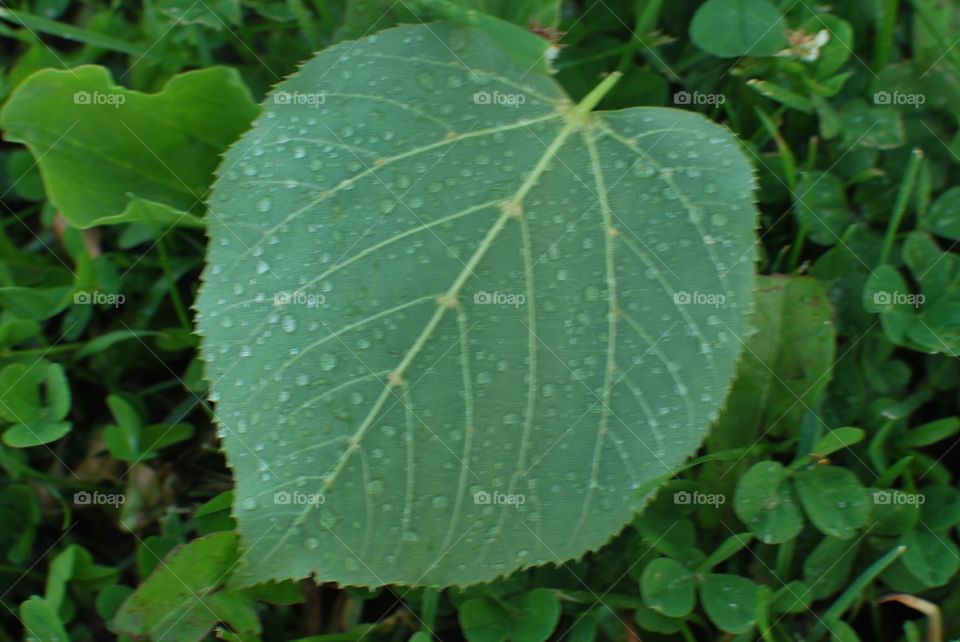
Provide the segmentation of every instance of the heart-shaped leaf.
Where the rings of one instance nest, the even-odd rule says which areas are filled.
[[[556,594],[549,589],[534,589],[523,596],[515,605],[511,604],[505,605],[486,597],[475,598],[465,601],[459,611],[461,625],[469,642],[542,642],[550,637],[559,621],[561,609]]]
[[[655,610],[671,617],[684,617],[692,611],[695,604],[695,588],[693,576],[688,569],[678,562],[669,558],[657,558],[647,565],[641,577],[641,590],[645,603]]]
[[[527,72],[480,31],[440,24],[400,27],[324,50],[274,90],[254,128],[227,153],[210,204],[208,265],[198,303],[200,330],[222,437],[236,479],[235,510],[245,553],[233,581],[243,584],[309,575],[348,584],[471,584],[534,565],[570,559],[601,546],[630,520],[645,498],[633,490],[673,469],[696,450],[727,393],[752,300],[755,221],[752,170],[728,131],[691,112],[649,107],[594,114],[590,112],[616,79],[608,78],[576,106],[550,77]]]
[[[713,574],[707,576],[700,587],[700,596],[704,609],[711,621],[724,631],[734,634],[740,634],[750,630],[755,621],[756,604],[760,587],[747,578],[728,574]]]
[[[794,500],[788,479],[790,473],[782,465],[774,461],[758,462],[744,474],[739,481],[734,499],[734,510],[738,517],[766,544],[780,543],[791,539],[799,533],[803,526],[802,516]]]

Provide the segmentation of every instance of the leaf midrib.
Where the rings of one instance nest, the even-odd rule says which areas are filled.
[[[587,99],[566,112],[564,125],[513,196],[504,200],[501,214],[488,231],[483,240],[443,297],[439,297],[436,309],[413,344],[392,372],[372,407],[353,435],[348,438],[349,445],[330,470],[324,475],[323,492],[327,491],[335,482],[353,454],[359,450],[361,441],[374,422],[393,389],[404,385],[403,376],[420,352],[446,314],[447,310],[459,307],[448,302],[455,302],[463,286],[473,273],[474,269],[487,253],[512,216],[513,207],[522,207],[523,201],[545,171],[551,161],[570,136],[576,131],[587,127],[589,120],[583,106],[591,106]],[[273,556],[294,532],[291,527],[265,556],[265,560]],[[313,506],[307,505],[300,513],[295,523],[303,519]]]

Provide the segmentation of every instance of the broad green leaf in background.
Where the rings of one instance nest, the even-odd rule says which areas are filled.
[[[62,311],[70,302],[72,292],[70,287],[60,286],[45,288],[36,288],[13,286],[0,287],[0,305],[22,319],[39,320],[44,320]]]
[[[475,598],[464,602],[459,610],[460,623],[468,642],[543,642],[549,638],[555,629],[560,617],[560,606],[554,591],[540,588],[528,592],[514,604],[503,604],[486,597]]]
[[[796,480],[796,488],[800,501],[813,524],[825,534],[844,539],[853,537],[857,529],[865,525],[869,518],[869,496],[854,474],[848,470],[837,466],[816,466],[797,475]]]
[[[960,187],[954,187],[950,188],[940,195],[927,212],[923,220],[931,233],[953,240],[960,240]]]
[[[114,631],[133,636],[149,636],[153,639],[166,638],[187,641],[203,639],[217,622],[228,622],[234,630],[242,632],[258,632],[260,627],[252,599],[243,594],[223,590],[224,583],[237,561],[237,536],[231,532],[221,532],[199,538],[173,551],[130,596],[115,615]]]
[[[708,0],[695,13],[690,26],[690,37],[698,47],[718,57],[729,58],[747,55],[758,56],[770,56],[788,44],[784,34],[786,25],[777,8],[767,0]]]
[[[0,394],[0,418],[15,424],[3,432],[2,439],[6,445],[17,448],[26,448],[51,442],[61,438],[70,431],[72,424],[63,420],[70,411],[70,390],[63,367],[58,363],[42,362],[30,366],[20,363],[9,364],[0,374],[0,386],[4,392]],[[39,398],[41,388],[44,392],[44,399]]]
[[[28,642],[69,642],[70,638],[58,616],[56,608],[45,599],[39,596],[33,596],[21,604],[19,610],[20,619],[23,623],[27,634],[24,639]]]
[[[763,461],[754,465],[739,480],[734,498],[734,510],[738,517],[766,544],[780,543],[795,537],[803,527],[803,520],[798,507],[795,502],[789,479],[790,472],[776,461]]]
[[[857,99],[852,101],[845,106],[841,113],[842,125],[842,143],[845,148],[864,147],[882,149],[893,149],[904,144],[905,136],[902,118],[900,111],[892,107],[872,107],[862,100]]]
[[[831,430],[822,437],[813,447],[811,454],[820,457],[825,457],[837,451],[851,446],[862,441],[865,435],[865,431],[859,428],[847,427],[842,427]]]
[[[833,245],[840,240],[847,226],[852,223],[850,209],[847,203],[843,184],[839,177],[825,172],[816,171],[803,174],[798,185],[794,209],[798,222],[804,227],[810,240],[820,245]]]
[[[756,312],[751,323],[759,330],[750,337],[742,359],[737,368],[737,377],[727,403],[709,438],[711,448],[718,450],[749,444],[766,431],[776,434],[792,434],[798,429],[804,413],[817,407],[830,378],[835,354],[836,331],[832,321],[833,311],[823,287],[815,279],[802,277],[761,276],[757,283]]]
[[[759,587],[747,578],[729,574],[711,574],[706,577],[700,587],[700,596],[704,609],[711,621],[721,629],[729,633],[738,634],[746,632],[754,625],[757,599]]]
[[[906,548],[901,561],[909,572],[926,586],[940,586],[948,582],[960,569],[960,551],[947,531],[937,533],[925,528],[908,532],[900,541]]]
[[[160,93],[149,95],[116,86],[105,67],[83,66],[67,71],[48,69],[33,74],[19,86],[0,113],[0,122],[7,140],[26,144],[37,160],[49,200],[71,224],[81,227],[134,221],[201,226],[202,201],[221,153],[247,128],[257,111],[246,86],[235,69],[216,67],[183,73],[170,80]]]
[[[198,301],[199,326],[221,433],[236,481],[234,512],[246,553],[234,579],[239,585],[309,575],[346,584],[470,584],[598,548],[627,523],[640,506],[633,490],[672,470],[695,450],[725,397],[751,309],[754,249],[751,169],[727,131],[692,112],[655,108],[589,113],[616,79],[612,76],[575,107],[550,77],[527,72],[480,31],[441,24],[398,28],[323,51],[274,91],[254,127],[227,154],[211,200],[209,259]]]
[[[530,591],[524,595],[513,623],[513,633],[510,639],[515,642],[543,642],[549,639],[558,624],[561,613],[561,609],[556,593],[550,589],[539,588]]]
[[[657,558],[646,566],[641,577],[641,593],[646,604],[655,610],[671,617],[684,617],[692,611],[695,604],[695,588],[693,575],[688,569],[678,562],[669,558]]]
[[[803,578],[810,588],[815,598],[820,599],[833,593],[847,584],[851,568],[856,557],[860,540],[846,540],[828,536],[823,539],[803,561]]]

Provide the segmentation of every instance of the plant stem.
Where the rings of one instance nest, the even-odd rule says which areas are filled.
[[[874,54],[872,68],[877,73],[883,70],[889,59],[893,44],[894,32],[899,5],[899,0],[883,0],[877,4],[880,4],[880,12],[875,39]]]
[[[157,245],[160,260],[169,288],[172,303],[179,321],[186,332],[192,332],[192,327],[184,306],[169,264],[164,235],[156,226],[155,229],[156,233],[160,234]]]

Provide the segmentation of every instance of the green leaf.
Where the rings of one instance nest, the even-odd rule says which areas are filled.
[[[148,455],[153,454],[162,449],[190,438],[194,434],[193,426],[186,424],[153,424],[143,428],[140,435],[140,447],[144,454]]]
[[[179,537],[171,535],[156,535],[144,538],[140,543],[136,551],[137,574],[142,579],[147,578],[169,553],[183,542]]]
[[[71,638],[63,627],[56,610],[47,600],[38,596],[33,596],[21,604],[19,610],[20,619],[23,623],[26,633],[25,639],[29,642],[69,642]]]
[[[922,219],[925,223],[928,230],[933,234],[953,240],[960,240],[960,187],[956,186],[948,189],[939,196]]]
[[[41,402],[39,388],[42,370],[34,368],[22,363],[10,363],[0,373],[0,419],[11,423],[30,422],[39,419],[41,412]]]
[[[831,595],[847,584],[851,568],[856,557],[860,540],[845,540],[827,536],[823,539],[803,561],[803,579],[816,599],[821,599]]]
[[[485,597],[472,599],[463,603],[459,610],[460,623],[468,642],[503,642],[507,640],[514,642],[543,642],[548,639],[555,629],[560,617],[560,607],[555,593],[547,589],[534,589],[524,595],[515,611],[511,611],[492,599]]]
[[[693,610],[695,603],[695,589],[693,576],[689,570],[681,564],[669,558],[657,558],[647,565],[642,574],[640,583],[641,591],[644,601],[649,607],[667,616],[681,618],[686,616]]]
[[[237,562],[237,536],[231,532],[220,532],[194,540],[172,552],[124,603],[115,616],[114,625],[116,631],[133,636],[149,635],[154,639],[165,638],[188,641],[203,639],[217,622],[224,621],[240,632],[259,630],[259,622],[251,599],[241,593],[223,591],[223,584]]]
[[[758,537],[766,544],[777,544],[794,538],[803,527],[803,520],[799,509],[795,503],[789,482],[789,471],[776,461],[764,461],[754,465],[739,480],[733,502],[735,512],[740,520]]]
[[[558,624],[561,612],[560,605],[555,592],[549,589],[539,588],[527,592],[521,601],[520,608],[513,626],[513,633],[510,639],[514,642],[543,642],[551,636]]]
[[[860,638],[852,627],[844,621],[838,621],[831,624],[830,629],[830,636],[831,642],[860,642]]]
[[[891,265],[881,265],[872,272],[865,282],[862,293],[862,307],[869,312],[879,313],[884,334],[892,343],[903,344],[906,340],[908,331],[915,324],[916,310],[923,298],[911,292],[901,274]]]
[[[35,288],[10,286],[8,287],[0,287],[0,305],[22,319],[41,321],[49,318],[59,313],[69,304],[71,288],[67,286],[60,286],[45,288]]]
[[[0,345],[7,347],[13,347],[40,332],[40,325],[36,321],[24,319],[14,319],[0,325]]]
[[[788,582],[775,592],[771,601],[770,607],[771,613],[802,613],[808,610],[813,600],[813,593],[809,587],[803,582],[798,580]]]
[[[2,437],[5,444],[11,447],[18,448],[32,447],[56,441],[69,433],[72,427],[71,422],[41,420],[37,422],[16,424],[4,432]]]
[[[17,425],[5,432],[3,438],[7,445],[18,447],[34,446],[58,439],[70,430],[71,423],[61,421],[70,411],[70,390],[63,368],[59,364],[43,361],[39,361],[29,365],[18,363],[9,364],[0,375],[0,418]],[[42,385],[46,397],[41,401],[40,389]]]
[[[641,629],[652,632],[669,634],[676,633],[680,630],[680,622],[650,609],[643,607],[635,609],[634,617],[637,624]]]
[[[809,98],[771,82],[757,79],[751,79],[747,81],[747,85],[762,95],[793,109],[806,113],[812,112],[813,106]]]
[[[273,582],[261,584],[244,590],[245,594],[258,601],[263,601],[278,605],[288,605],[303,602],[305,597],[302,585],[298,581],[290,580],[280,582]]]
[[[706,577],[700,587],[700,598],[707,615],[714,624],[725,632],[736,634],[744,633],[752,628],[755,622],[755,612],[759,589],[758,585],[743,577],[727,574],[711,574]]]
[[[817,599],[828,597],[847,584],[851,568],[856,557],[860,540],[850,541],[833,537],[826,536],[803,561],[803,579],[810,588],[813,596]]]
[[[231,506],[233,501],[233,491],[229,490],[221,493],[199,507],[194,514],[199,534],[205,534],[221,530],[235,530],[235,522],[230,513]]]
[[[106,428],[103,435],[105,443],[114,457],[127,460],[135,460],[140,453],[140,434],[142,422],[137,412],[128,402],[118,395],[108,395],[107,403],[117,424]]]
[[[696,573],[703,573],[712,569],[737,553],[750,544],[754,538],[753,534],[744,532],[733,534],[725,540],[710,553],[709,557],[699,564],[696,569]]]
[[[126,586],[116,584],[107,587],[100,592],[96,598],[95,607],[98,614],[106,621],[109,627],[115,614],[123,603],[134,590]]]
[[[787,44],[784,34],[786,27],[784,20],[775,6],[766,0],[708,0],[695,13],[690,26],[690,37],[698,47],[718,57],[729,58],[749,55],[761,57],[772,55]]]
[[[824,457],[842,449],[848,448],[864,439],[865,433],[863,429],[851,427],[843,427],[832,429],[825,435],[821,438],[813,448],[810,454],[820,457]]]
[[[199,3],[188,0],[158,0],[155,10],[170,17],[172,26],[179,24],[197,24],[217,30],[229,28],[228,24],[239,24],[241,12],[239,0],[207,0]]]
[[[867,492],[853,473],[846,469],[834,466],[816,466],[810,469],[797,474],[795,482],[799,499],[812,523],[823,533],[842,539],[851,539],[858,529],[866,524],[869,518],[869,497]]]
[[[960,272],[960,257],[949,252],[943,252],[932,237],[922,232],[916,231],[908,234],[903,243],[902,250],[903,260],[920,286],[921,291],[924,296],[923,302],[934,302],[951,293],[956,287],[953,283]]]
[[[947,530],[938,534],[926,528],[906,533],[899,542],[907,547],[900,559],[911,575],[928,587],[943,586],[960,570],[960,551]]]
[[[353,585],[405,584],[466,585],[598,548],[630,520],[638,506],[633,490],[671,471],[699,447],[704,431],[720,406],[742,344],[752,297],[755,217],[750,166],[727,131],[690,112],[653,107],[590,114],[616,77],[609,78],[575,107],[552,79],[523,70],[479,31],[437,24],[402,27],[324,50],[276,89],[255,127],[227,153],[211,202],[209,258],[199,299],[199,329],[224,443],[236,480],[235,513],[244,546],[251,546],[235,579],[240,585],[309,575]]]
[[[511,629],[509,621],[510,615],[506,609],[490,598],[482,597],[468,600],[462,604],[458,610],[459,623],[468,642],[503,642],[508,639]]]
[[[960,491],[952,487],[943,485],[936,485],[924,489],[922,494],[924,498],[922,509],[924,523],[934,531],[945,530],[960,523]]]
[[[32,75],[19,85],[0,113],[0,123],[8,140],[26,144],[37,160],[50,201],[71,224],[81,227],[132,221],[168,224],[202,225],[197,215],[203,211],[201,203],[221,153],[249,124],[256,112],[247,88],[235,70],[219,66],[173,76],[161,92],[150,96],[115,85],[106,67],[82,66],[68,70],[45,69]]]
[[[36,492],[30,485],[18,483],[9,483],[0,492],[0,550],[4,551],[6,557],[13,563],[21,563],[30,556],[36,532],[36,526],[41,520],[41,513]]]
[[[92,555],[80,545],[71,544],[51,560],[48,571],[44,599],[56,610],[61,609],[66,594],[67,586],[70,580],[82,574],[84,570],[92,566]]]
[[[831,246],[839,241],[848,225],[852,223],[852,219],[849,206],[846,201],[844,185],[838,177],[825,172],[815,171],[803,173],[797,189],[798,196],[795,203],[795,213],[800,224],[804,226],[811,241],[821,245]]]
[[[905,135],[900,111],[890,107],[870,107],[864,101],[857,99],[847,104],[841,112],[842,128],[842,145],[846,148],[862,147],[882,149],[891,149],[903,146],[905,139]]]
[[[799,277],[759,277],[755,312],[752,322],[758,331],[747,339],[747,347],[738,366],[733,388],[719,418],[710,435],[708,443],[715,451],[750,444],[760,435],[768,431],[776,434],[794,434],[808,409],[816,408],[830,379],[836,348],[836,331],[832,321],[833,311],[823,287],[815,279]]]
[[[6,172],[14,182],[10,188],[15,195],[25,200],[36,201],[42,201],[45,197],[42,180],[31,155],[25,150],[16,150],[7,157],[5,165]]]
[[[902,446],[916,448],[929,446],[948,438],[960,431],[960,417],[953,416],[940,419],[909,429],[904,436],[899,439],[898,443]]]

